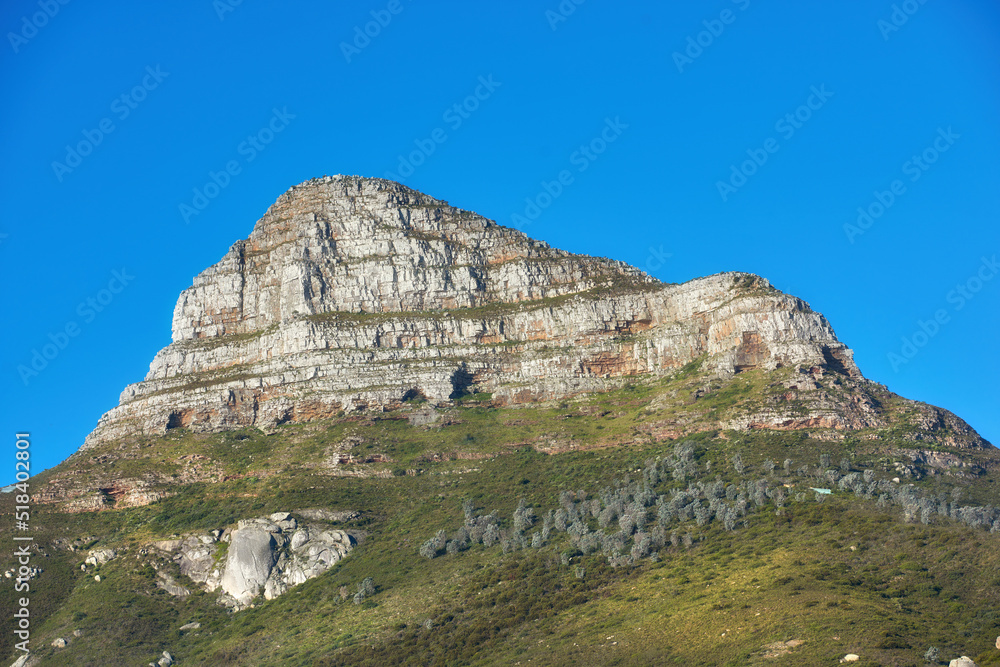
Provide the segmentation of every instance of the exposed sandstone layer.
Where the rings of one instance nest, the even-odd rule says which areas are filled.
[[[176,427],[207,431],[329,418],[346,411],[388,409],[417,396],[439,405],[470,392],[491,393],[494,404],[511,405],[615,388],[630,378],[669,374],[700,358],[703,371],[724,378],[750,369],[815,368],[863,381],[848,348],[838,340],[828,322],[801,300],[775,290],[766,280],[746,273],[724,273],[679,284],[664,284],[621,262],[563,252],[482,217],[387,180],[339,176],[311,180],[284,193],[258,222],[247,240],[236,242],[222,260],[199,275],[179,299],[173,316],[173,343],[157,354],[144,381],[126,387],[116,408],[104,415],[82,449],[125,436],[162,433]],[[765,427],[783,427],[784,415],[761,415]],[[816,424],[843,428],[843,422],[826,416]],[[755,427],[752,417],[739,427]]]

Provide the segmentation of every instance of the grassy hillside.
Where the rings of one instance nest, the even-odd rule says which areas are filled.
[[[672,440],[647,427],[675,408],[655,408],[654,400],[672,391],[671,405],[693,405],[706,413],[731,411],[745,401],[763,400],[772,377],[749,375],[696,400],[689,398],[701,380],[692,375],[554,405],[515,410],[494,408],[485,396],[473,396],[442,412],[432,425],[412,425],[407,418],[426,407],[418,403],[386,414],[346,416],[331,422],[205,435],[178,430],[85,453],[32,481],[36,492],[64,479],[144,478],[168,497],[145,506],[66,514],[58,504],[36,506],[32,519],[41,575],[32,581],[32,647],[44,665],[146,665],[167,649],[181,665],[491,665],[496,664],[597,665],[825,665],[854,652],[868,665],[924,665],[927,649],[937,647],[942,662],[966,653],[982,665],[1000,665],[1000,533],[990,531],[999,504],[995,450],[967,451],[913,442],[903,418],[890,429],[844,436],[817,429],[741,433],[709,429]],[[360,541],[354,551],[332,569],[275,599],[232,614],[175,570],[175,578],[196,593],[177,599],[156,586],[151,541],[231,526],[241,519],[310,508],[358,510],[361,516],[341,525]],[[917,465],[895,451],[918,446],[960,457],[966,465],[942,470]],[[84,573],[79,566],[93,547],[114,547],[119,557]],[[354,593],[367,576],[375,582],[375,593],[354,604]],[[497,542],[469,539],[495,521]],[[12,636],[0,634],[0,653],[13,662]],[[4,609],[13,607],[14,593],[9,585],[2,592]],[[14,499],[5,493],[0,510],[10,515]],[[15,566],[9,551],[3,552],[0,568]],[[64,649],[49,646],[56,636],[69,640]],[[193,620],[202,624],[195,631],[178,629]],[[908,477],[895,464],[910,464]]]

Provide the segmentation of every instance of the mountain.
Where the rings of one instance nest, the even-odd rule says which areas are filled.
[[[878,664],[912,664],[918,641],[935,636],[942,650],[981,650],[1000,618],[993,561],[1000,524],[996,486],[1000,452],[947,410],[898,396],[865,378],[823,315],[754,274],[726,273],[667,285],[619,261],[568,253],[389,180],[337,175],[308,181],[283,193],[250,232],[181,294],[173,313],[173,342],[156,355],[144,380],[127,387],[73,457],[31,480],[37,557],[47,565],[26,578],[46,599],[34,611],[33,661],[45,664],[448,664],[510,664],[521,659],[550,664],[818,664],[856,648]],[[659,581],[677,604],[629,596],[636,587],[660,600]],[[533,583],[518,592],[503,587],[517,578]],[[880,583],[879,573],[894,571],[892,589]],[[707,623],[720,629],[710,637],[695,629]],[[1,508],[14,513],[13,493]]]
[[[105,415],[83,445],[83,453],[124,437],[164,434],[175,427],[204,432],[330,419],[344,414],[392,410],[415,398],[443,405],[470,393],[497,407],[532,404],[617,388],[629,382],[669,377],[691,363],[710,381],[726,382],[749,370],[778,371],[767,400],[742,405],[706,420],[696,409],[676,419],[659,419],[651,430],[674,437],[713,428],[738,430],[820,428],[842,433],[887,429],[900,411],[910,411],[913,441],[963,448],[990,447],[966,423],[945,410],[902,400],[864,378],[827,321],[800,299],[780,293],[763,278],[743,273],[724,273],[676,285],[664,284],[621,262],[567,253],[391,181],[345,176],[319,178],[289,189],[258,222],[247,239],[234,244],[220,262],[202,272],[180,296],[173,315],[173,343],[156,355],[145,379],[124,389],[119,406]],[[101,482],[119,495],[151,499],[148,479],[133,490],[125,480]],[[83,493],[80,488],[55,491],[53,496]]]
[[[203,431],[307,421],[346,412],[392,408],[414,395],[439,403],[464,392],[490,393],[496,405],[531,403],[611,388],[634,376],[663,376],[706,354],[706,369],[725,377],[753,368],[812,367],[835,370],[853,378],[861,378],[848,349],[838,341],[827,322],[800,300],[777,292],[765,280],[746,274],[723,274],[678,285],[665,285],[620,262],[566,253],[398,184],[380,179],[335,177],[307,182],[284,193],[257,224],[248,238],[233,245],[222,260],[199,275],[179,299],[173,316],[173,343],[156,356],[144,381],[126,388],[118,408],[105,415],[84,448],[125,435],[160,433],[177,426]]]

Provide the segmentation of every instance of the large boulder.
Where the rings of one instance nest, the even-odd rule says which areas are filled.
[[[358,518],[361,516],[360,512],[352,510],[344,510],[338,511],[321,508],[312,508],[297,511],[298,515],[306,519],[322,521],[337,522],[347,522]]]
[[[256,596],[267,581],[277,560],[277,550],[283,541],[280,537],[280,528],[275,524],[265,520],[240,521],[238,529],[232,533],[226,563],[221,582],[222,589],[242,605],[246,605]]]
[[[85,564],[96,566],[102,565],[116,557],[117,553],[114,549],[102,548],[90,550],[88,557],[85,560]]]
[[[353,545],[353,539],[345,532],[338,530],[313,530],[303,529],[292,535],[291,557],[282,559],[280,566],[277,570],[270,591],[265,588],[265,598],[270,599],[290,587],[306,581],[320,574],[330,568],[350,551]]]
[[[949,667],[977,667],[976,663],[970,658],[966,656],[961,656],[961,657],[950,661]]]

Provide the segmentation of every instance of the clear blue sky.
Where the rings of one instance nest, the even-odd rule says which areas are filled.
[[[405,184],[507,224],[531,212],[525,232],[570,251],[620,258],[672,283],[727,270],[754,271],[826,314],[865,374],[903,395],[952,409],[994,443],[1000,443],[997,328],[1000,323],[1000,277],[981,263],[999,254],[1000,10],[993,1],[902,2],[913,14],[893,16],[892,2],[811,3],[714,0],[706,3],[498,2],[257,2],[89,3],[77,0],[64,5],[27,0],[8,0],[0,12],[4,104],[0,110],[0,184],[5,204],[0,226],[6,312],[0,363],[3,375],[3,452],[12,452],[15,431],[31,431],[35,471],[54,465],[74,451],[127,384],[142,379],[154,354],[169,342],[171,313],[179,292],[251,230],[256,220],[287,187],[321,174],[406,175]],[[65,344],[36,376],[18,373],[51,339]],[[565,170],[568,182],[552,200],[537,196]],[[859,206],[879,215],[856,228]],[[0,482],[13,478],[13,455],[9,455]]]

